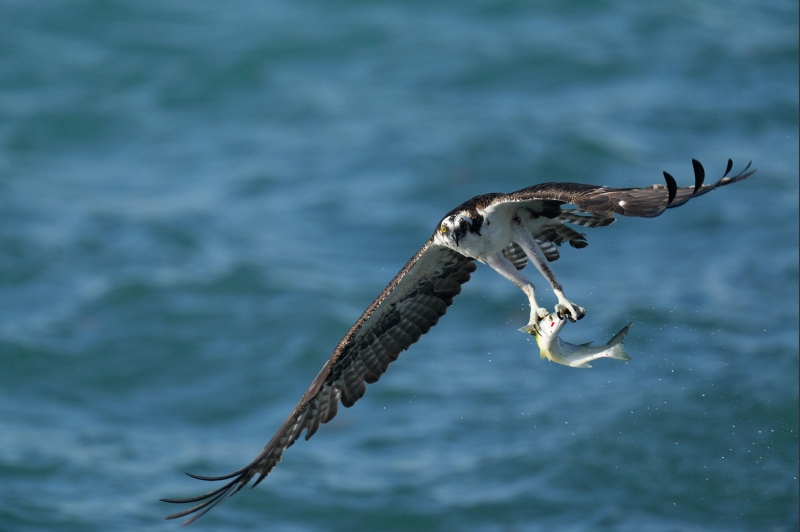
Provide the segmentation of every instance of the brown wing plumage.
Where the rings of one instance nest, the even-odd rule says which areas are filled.
[[[376,382],[387,369],[389,364],[437,323],[476,267],[472,260],[449,249],[434,244],[432,237],[395,277],[342,339],[329,359],[290,415],[257,457],[245,467],[226,476],[208,477],[190,474],[194,478],[211,481],[230,480],[227,484],[200,496],[183,499],[161,499],[173,503],[197,503],[189,509],[170,515],[167,519],[191,516],[185,524],[190,523],[238,491],[256,477],[255,486],[280,462],[283,451],[292,445],[305,429],[305,440],[314,434],[322,423],[326,423],[336,415],[339,401],[348,408],[364,395],[367,383]]]
[[[729,158],[726,170],[721,179],[712,184],[704,185],[705,171],[701,164],[693,159],[695,182],[693,187],[677,187],[675,179],[664,171],[665,184],[655,184],[645,188],[612,188],[593,185],[572,183],[544,183],[525,188],[509,194],[497,194],[480,196],[474,199],[484,199],[487,209],[517,209],[520,205],[529,208],[532,218],[547,218],[546,223],[537,225],[532,234],[548,261],[553,262],[560,257],[557,247],[566,241],[575,248],[583,248],[588,244],[584,235],[569,227],[567,223],[585,227],[605,226],[613,223],[615,214],[638,217],[657,217],[667,209],[682,205],[691,199],[719,187],[745,179],[754,173],[749,164],[737,175],[728,178],[733,163]],[[563,204],[577,205],[578,209],[562,209]],[[510,249],[505,254],[510,257]]]
[[[691,187],[677,187],[675,180],[669,173],[663,172],[667,184],[655,184],[645,188],[612,188],[593,185],[572,183],[544,183],[525,188],[513,193],[492,197],[492,205],[517,202],[541,202],[539,209],[548,217],[548,212],[559,213],[551,207],[563,204],[572,204],[578,206],[579,210],[602,219],[613,219],[615,214],[637,217],[655,217],[661,214],[668,208],[673,208],[681,205],[693,198],[706,193],[718,187],[727,185],[744,179],[753,174],[755,170],[748,171],[750,163],[737,175],[728,178],[732,165],[731,159],[722,178],[716,182],[708,185],[704,184],[705,172],[701,164],[693,158],[692,162],[695,175],[695,185]]]

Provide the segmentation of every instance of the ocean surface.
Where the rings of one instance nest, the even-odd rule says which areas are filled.
[[[477,530],[795,531],[798,527],[798,7],[797,0],[644,2],[623,0],[361,2],[357,1],[3,1],[0,5],[0,531],[178,531],[180,523],[163,519],[180,508],[158,499],[198,495],[215,487],[182,474],[223,475],[254,459],[302,395],[345,332],[452,208],[480,192],[509,192],[543,181],[573,181],[621,187],[660,184],[665,169],[683,185],[693,184],[692,157],[705,164],[709,181],[721,175],[730,156],[736,172],[752,160],[756,175],[652,219],[620,219],[611,227],[587,230],[588,249],[565,248],[554,268],[569,298],[588,309],[587,317],[563,330],[565,340],[604,342],[631,320],[628,364],[604,359],[581,371],[541,360],[534,340],[516,331],[528,318],[522,291],[482,265],[438,325],[399,358],[357,404],[284,453],[284,461],[254,490],[244,490],[190,526],[190,531]],[[547,307],[556,301],[535,269],[529,271]]]

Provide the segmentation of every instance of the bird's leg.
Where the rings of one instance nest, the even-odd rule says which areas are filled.
[[[538,325],[539,321],[548,315],[547,309],[539,306],[536,300],[535,293],[535,287],[525,275],[518,271],[511,261],[504,256],[502,252],[499,252],[494,255],[486,257],[484,261],[498,273],[509,280],[521,289],[525,293],[528,298],[530,307],[530,314],[529,323],[520,330],[527,332],[532,333],[538,330]]]
[[[527,229],[523,226],[521,222],[515,219],[512,223],[512,231],[515,243],[525,252],[529,259],[550,284],[554,293],[558,299],[558,303],[555,307],[555,312],[560,315],[566,316],[573,322],[582,318],[585,314],[585,309],[571,302],[565,296],[561,284],[558,282],[543,253],[533,237]]]

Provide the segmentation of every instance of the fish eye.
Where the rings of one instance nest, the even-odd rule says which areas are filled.
[[[463,219],[461,219],[459,223],[459,229],[463,231],[466,231],[468,227],[468,223]]]

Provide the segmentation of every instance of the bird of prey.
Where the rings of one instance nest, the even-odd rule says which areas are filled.
[[[558,246],[566,242],[579,249],[587,246],[586,236],[571,227],[593,228],[612,224],[615,214],[637,217],[654,217],[718,187],[745,179],[754,173],[749,164],[737,175],[728,178],[733,163],[729,159],[723,178],[712,184],[704,184],[705,169],[698,161],[692,160],[696,184],[690,187],[677,187],[675,179],[664,171],[665,183],[642,188],[614,188],[584,184],[551,182],[531,186],[509,194],[491,193],[476,196],[447,213],[436,227],[433,234],[392,280],[345,335],[297,405],[257,457],[242,469],[224,476],[212,477],[189,474],[193,478],[209,481],[228,481],[225,485],[200,496],[183,499],[161,499],[166,502],[194,504],[189,509],[170,515],[167,519],[190,516],[185,524],[194,521],[256,478],[253,487],[265,478],[304,430],[306,441],[324,424],[336,415],[339,402],[348,408],[364,395],[367,384],[376,382],[394,360],[436,324],[476,268],[475,261],[487,264],[522,290],[530,303],[530,319],[525,329],[533,333],[549,311],[538,305],[533,284],[521,271],[530,261],[549,283],[558,300],[554,311],[574,321],[584,316],[585,309],[567,299],[549,264],[559,258]]]

